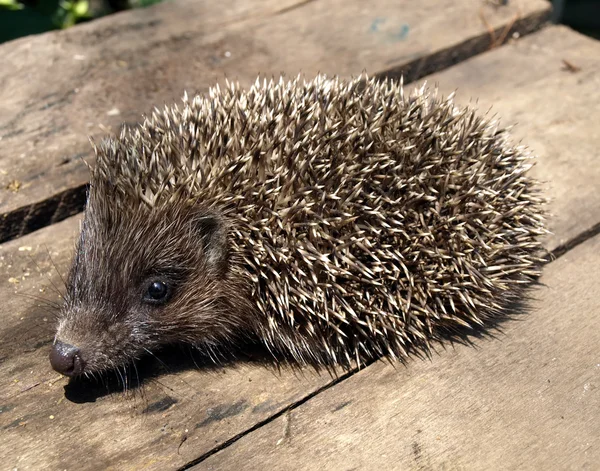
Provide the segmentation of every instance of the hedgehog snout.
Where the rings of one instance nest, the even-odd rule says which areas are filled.
[[[51,365],[54,370],[66,376],[76,376],[81,375],[85,367],[85,362],[82,357],[80,349],[75,346],[58,341],[53,344],[49,357]]]

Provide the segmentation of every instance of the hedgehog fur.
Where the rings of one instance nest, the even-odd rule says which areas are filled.
[[[540,238],[545,233],[543,203],[537,183],[527,175],[533,158],[525,148],[512,145],[506,131],[473,109],[460,107],[423,86],[406,95],[401,83],[362,76],[349,80],[319,76],[311,80],[257,81],[248,91],[233,83],[212,88],[206,96],[185,97],[182,105],[154,111],[138,128],[123,130],[118,138],[105,139],[96,149],[97,161],[92,172],[88,203],[57,334],[57,341],[76,345],[90,370],[117,366],[167,342],[184,342],[208,348],[230,345],[245,337],[260,341],[278,358],[300,364],[347,366],[380,357],[403,358],[413,349],[427,349],[431,341],[459,328],[479,326],[502,315],[539,274],[543,259]],[[169,232],[172,226],[151,221],[186,220],[186,208],[202,207],[206,218],[216,218],[216,248],[201,238],[202,257],[222,261],[213,272],[201,261],[203,274],[181,275],[188,286],[177,315],[145,311],[143,321],[126,313],[134,307],[111,306],[112,292],[121,290],[137,271],[130,258],[142,259],[150,271],[156,258],[176,266],[177,237]],[[128,276],[97,289],[99,273],[128,270]],[[115,245],[122,249],[103,266],[101,260]],[[224,293],[233,300],[229,304],[213,301]],[[89,317],[108,317],[92,328]],[[127,232],[132,219],[138,220],[135,231]],[[202,324],[215,323],[210,332]],[[203,317],[212,308],[214,315]]]

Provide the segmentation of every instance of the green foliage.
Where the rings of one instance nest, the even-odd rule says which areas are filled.
[[[20,3],[16,0],[0,0],[0,9],[13,10],[20,10],[24,8],[24,5]]]
[[[57,27],[62,29],[70,27],[79,22],[86,19],[90,19],[92,17],[89,13],[89,4],[87,0],[62,0],[59,4],[59,6],[52,18],[53,22]]]
[[[68,28],[78,23],[103,16],[112,13],[117,9],[140,8],[152,5],[160,2],[163,0],[110,0],[61,0],[0,0],[0,43],[28,35],[37,34],[51,30]]]

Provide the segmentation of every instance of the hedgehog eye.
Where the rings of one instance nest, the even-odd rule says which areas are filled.
[[[144,296],[144,301],[154,304],[161,304],[167,301],[169,293],[169,288],[167,284],[161,281],[152,281],[149,285],[146,292]]]

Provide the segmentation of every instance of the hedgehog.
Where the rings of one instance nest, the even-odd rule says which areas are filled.
[[[94,146],[96,161],[91,170],[87,201],[50,357],[53,369],[73,377],[120,368],[169,344],[186,344],[204,351],[234,350],[247,342],[263,346],[277,362],[300,365],[351,367],[381,358],[403,361],[411,352],[428,352],[432,343],[464,329],[477,329],[501,318],[539,276],[544,259],[541,238],[545,233],[544,201],[538,183],[527,174],[535,159],[526,147],[513,145],[508,131],[472,107],[460,107],[425,84],[406,94],[402,82],[362,76],[349,79],[329,77],[259,80],[246,90],[234,81],[212,87],[207,94],[184,99],[182,104],[155,111],[135,127],[128,128]]]

